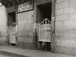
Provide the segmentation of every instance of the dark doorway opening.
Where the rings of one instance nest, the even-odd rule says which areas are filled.
[[[53,3],[45,3],[47,4],[38,5],[37,8],[37,23],[41,23],[45,18],[48,18],[51,22],[51,7],[52,9],[51,4]]]
[[[12,13],[8,13],[8,36],[9,40],[8,38],[8,44],[12,46],[16,46],[16,12],[10,12]]]
[[[49,21],[51,21],[51,15],[52,11],[51,13],[52,9],[51,11],[52,7],[52,3],[50,2],[51,3],[42,4],[37,6],[37,14],[36,18],[37,16],[36,23],[40,23],[46,18],[48,18]],[[44,50],[51,51],[51,42],[46,42],[38,41],[38,35],[36,33],[36,41],[38,42],[36,42],[38,49]],[[50,30],[50,32],[51,32],[51,31]]]
[[[11,46],[16,46],[16,44],[14,43],[10,43]]]
[[[8,13],[8,26],[10,26],[14,23],[16,23],[16,13],[14,12],[10,12],[12,13]]]

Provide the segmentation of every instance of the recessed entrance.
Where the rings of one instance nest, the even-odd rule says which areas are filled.
[[[12,13],[8,13],[8,26],[12,26],[13,23],[16,23],[16,13],[14,12],[10,12]]]
[[[8,13],[8,33],[9,43],[10,45],[15,46],[16,44],[16,13],[14,12],[10,12],[12,13]]]
[[[51,22],[51,3],[45,3],[47,4],[38,5],[37,8],[37,23],[41,23],[45,18],[48,18]]]
[[[47,20],[46,19],[50,21],[51,21],[51,12],[52,6],[51,8],[52,4],[53,3],[45,3],[47,4],[38,5],[37,8],[37,19],[36,21],[38,24],[43,23],[41,22],[45,20],[43,19]],[[50,41],[46,40],[44,40],[44,39],[40,41],[39,39],[38,42],[38,48],[43,50],[47,50],[50,51],[51,50],[51,30],[49,35],[47,32],[46,34],[50,36],[50,39]],[[51,24],[52,23],[47,23],[48,26],[49,24],[51,28]],[[40,36],[38,34],[38,40]],[[46,22],[43,24],[46,25],[46,23]],[[49,39],[48,37],[45,38],[48,38]],[[43,25],[42,24],[42,26],[43,26]],[[46,26],[44,26],[44,27],[45,27]],[[47,31],[48,31],[48,30],[47,29]]]

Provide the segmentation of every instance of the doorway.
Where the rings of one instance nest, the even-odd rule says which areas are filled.
[[[37,14],[36,18],[37,16],[36,23],[38,23],[38,24],[43,23],[41,22],[45,19],[49,19],[47,20],[51,21],[51,15],[52,3],[50,3],[52,2],[40,5],[37,6]],[[39,35],[36,36],[38,36],[37,39],[38,41],[37,40],[37,45],[38,49],[43,50],[51,51],[51,41],[42,41],[38,40],[39,38]],[[49,34],[50,36],[52,35],[50,34]],[[51,23],[50,26],[51,28]],[[38,29],[39,29],[39,28],[38,27]],[[50,32],[51,34],[51,31]],[[50,38],[51,40],[51,37]]]
[[[14,46],[16,45],[16,12],[10,12],[12,13],[8,13],[8,39],[9,37],[8,42],[9,40],[9,45]]]
[[[45,3],[47,4],[38,5],[37,8],[37,21],[35,22],[40,23],[46,18],[48,18],[51,22],[51,11],[52,5],[51,4],[53,3]]]

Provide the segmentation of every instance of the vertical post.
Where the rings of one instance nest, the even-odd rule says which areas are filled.
[[[55,1],[57,0],[52,0],[52,9],[51,22],[51,51],[54,52],[55,50]]]
[[[34,48],[37,49],[39,47],[37,46],[38,44],[37,34],[36,27],[35,25],[34,32],[33,42],[34,44]],[[36,4],[36,0],[33,0],[34,4],[34,24],[37,25],[36,22],[36,11],[37,9]]]
[[[16,7],[16,45],[17,47],[18,37],[18,4]]]

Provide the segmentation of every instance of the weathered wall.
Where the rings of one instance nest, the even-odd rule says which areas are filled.
[[[19,47],[28,48],[34,48],[33,43],[33,38],[34,34],[33,36],[34,26],[33,13],[33,11],[29,11],[27,12],[19,13],[18,16],[18,40],[17,44]]]
[[[36,21],[38,22],[38,18],[40,19],[41,18],[41,19],[44,18],[41,16],[41,13],[38,13],[39,16],[33,16],[33,14],[35,15],[35,10],[37,12],[37,9],[34,9],[34,14],[33,11],[27,11],[27,12],[18,13],[18,41],[17,41],[17,44],[19,47],[24,47],[24,48],[34,48],[34,44],[36,44],[34,43],[35,40],[34,40],[34,37],[35,35],[34,35],[34,24]],[[50,0],[47,1],[46,0],[36,0],[36,4],[34,6],[36,6],[37,7],[37,5],[44,4],[52,1]],[[35,21],[35,19],[37,18],[37,20]],[[35,17],[37,17],[35,18]],[[35,8],[35,7],[34,7]],[[39,11],[39,10],[38,10]],[[40,21],[39,21],[40,22]],[[37,41],[37,40],[36,41]]]
[[[7,43],[7,19],[6,8],[3,6],[1,6],[0,9],[0,45],[6,45]]]
[[[76,0],[57,0],[56,3],[56,25],[55,23],[56,27],[55,25],[56,32],[56,36],[55,40],[56,42],[54,43],[56,43],[55,47],[55,51],[61,53],[73,55],[76,55]]]

